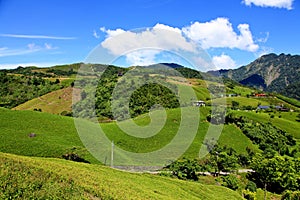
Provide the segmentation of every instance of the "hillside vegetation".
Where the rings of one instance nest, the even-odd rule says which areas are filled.
[[[56,114],[67,114],[72,112],[72,103],[74,103],[78,102],[81,98],[81,93],[80,89],[69,87],[54,91],[39,97],[35,98],[13,108],[15,110],[36,110],[49,113]]]
[[[221,186],[205,185],[198,183],[179,180],[147,174],[134,174],[115,170],[108,167],[98,165],[84,164],[56,159],[50,159],[18,156],[0,153],[0,198],[3,199],[173,199],[229,199],[243,199],[238,193]]]
[[[84,70],[78,70],[82,63],[45,68],[32,67],[1,71],[0,75],[4,78],[0,84],[2,91],[2,106],[9,108],[17,106],[11,110],[0,107],[0,119],[1,135],[0,152],[22,155],[16,156],[0,153],[3,193],[0,198],[60,198],[64,194],[79,199],[121,199],[136,198],[173,199],[176,194],[176,199],[219,199],[213,195],[218,194],[221,199],[232,199],[236,193],[230,197],[217,190],[211,196],[209,187],[199,184],[198,179],[206,179],[201,172],[208,172],[219,177],[210,177],[219,184],[237,191],[249,199],[260,196],[260,187],[267,191],[281,194],[284,198],[288,195],[298,195],[300,177],[299,172],[300,127],[299,100],[272,93],[254,95],[262,92],[254,88],[249,88],[227,78],[219,79],[173,63],[159,64],[146,67],[135,66],[130,68],[92,64],[86,64]],[[113,165],[120,168],[136,166],[142,170],[156,159],[145,159],[137,164],[135,158],[124,152],[145,153],[161,150],[170,144],[174,149],[159,152],[161,157],[168,159],[154,166],[164,165],[167,173],[162,172],[163,177],[141,174],[129,174],[110,169],[99,164],[111,164],[111,152],[115,153]],[[251,169],[257,171],[244,175],[238,174],[238,169]],[[197,100],[205,101],[206,107],[196,107]],[[199,159],[200,149],[211,153]],[[196,182],[184,182],[166,177],[198,181]],[[62,158],[92,164],[87,164],[64,161]],[[46,158],[29,158],[21,156],[48,157]],[[95,123],[91,122],[94,113],[96,114]],[[151,132],[146,131],[148,125],[151,125]],[[50,195],[50,187],[56,191]],[[108,141],[107,146],[103,142],[103,138]],[[225,177],[223,172],[232,173]],[[134,129],[137,124],[141,129]],[[16,91],[10,88],[19,87]],[[81,122],[79,126],[73,122]],[[116,147],[112,152],[112,145]],[[103,133],[99,134],[100,127]],[[9,172],[8,168],[15,169]],[[83,136],[82,130],[86,131]]]

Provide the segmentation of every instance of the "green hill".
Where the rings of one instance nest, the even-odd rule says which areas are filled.
[[[251,111],[253,112],[237,111],[233,111],[240,116],[245,116],[250,119],[254,121],[266,123],[270,122],[273,125],[283,130],[292,135],[297,139],[300,139],[300,131],[299,133],[300,128],[300,124],[296,116],[300,113],[294,112],[285,112],[267,113],[258,113]],[[270,116],[273,115],[273,117]]]
[[[0,153],[0,198],[3,199],[217,199],[243,199],[238,193],[221,186],[205,185],[199,183],[184,181],[148,174],[136,174],[115,170],[104,166],[78,163],[56,159],[26,157]]]
[[[40,110],[44,112],[55,114],[60,114],[64,112],[71,113],[72,109],[72,98],[74,94],[75,99],[73,99],[79,101],[81,97],[80,94],[80,89],[72,88],[73,87],[68,87],[58,90],[54,91],[39,97],[35,98],[15,107],[13,110]],[[76,101],[73,102],[74,103],[76,103]]]
[[[30,156],[53,157],[60,157],[67,153],[73,152],[78,154],[83,158],[93,163],[99,163],[88,152],[84,147],[75,128],[73,119],[69,117],[65,117],[51,114],[31,111],[13,111],[1,108],[0,111],[0,118],[1,136],[0,151],[4,152]],[[177,109],[167,110],[168,117],[165,126],[159,133],[152,137],[146,139],[133,137],[126,134],[114,123],[105,123],[100,125],[110,139],[114,140],[115,144],[126,150],[137,152],[146,152],[161,148],[169,142],[177,132],[180,122],[180,110]],[[231,125],[225,125],[224,129],[219,141],[222,144],[233,148],[238,152],[244,152],[247,146],[256,149],[257,147],[253,145],[249,139],[237,128]],[[210,124],[206,120],[206,113],[208,113],[208,108],[201,108],[201,115],[198,132],[192,144],[184,156],[195,158],[197,157],[205,135]],[[147,114],[134,119],[140,125],[145,125],[149,123],[149,117]],[[29,133],[35,133],[36,137],[30,138]],[[90,126],[95,126],[93,123],[85,122]]]

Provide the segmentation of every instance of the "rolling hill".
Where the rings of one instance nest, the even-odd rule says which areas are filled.
[[[25,198],[59,198],[63,195],[77,199],[140,199],[174,199],[175,194],[177,199],[239,199],[239,194],[215,185],[209,186],[198,183],[187,182],[146,174],[131,174],[117,171],[101,165],[110,163],[111,150],[110,141],[115,145],[114,157],[127,161],[126,165],[136,165],[132,158],[122,151],[141,153],[154,152],[161,149],[171,143],[181,129],[184,138],[175,142],[177,149],[188,140],[192,142],[182,152],[181,159],[193,159],[198,158],[200,149],[203,144],[210,141],[204,139],[208,130],[212,130],[209,140],[217,139],[222,156],[227,154],[223,148],[229,149],[228,155],[242,156],[237,158],[250,159],[250,153],[256,154],[264,151],[241,127],[238,121],[247,118],[246,124],[257,129],[267,124],[274,136],[279,137],[273,126],[290,134],[290,139],[300,144],[298,107],[299,101],[280,95],[273,95],[262,98],[252,96],[259,91],[253,88],[246,87],[232,80],[224,79],[224,87],[215,79],[203,80],[203,74],[173,63],[163,63],[173,69],[170,76],[160,76],[151,69],[157,65],[145,67],[150,74],[146,76],[138,71],[133,80],[121,79],[129,69],[109,66],[96,90],[96,108],[98,120],[94,123],[90,122],[90,118],[83,119],[61,116],[67,114],[71,114],[72,94],[76,94],[78,102],[76,106],[83,110],[91,106],[88,92],[91,87],[81,88],[72,82],[76,74],[80,64],[65,65],[42,69],[37,67],[23,68],[2,72],[0,74],[10,80],[10,84],[17,80],[18,84],[25,82],[36,91],[35,96],[28,96],[28,101],[12,109],[0,108],[0,153],[0,163],[1,185],[4,190],[0,192],[0,198],[7,198],[12,196]],[[118,125],[132,130],[132,125],[127,118],[120,120],[109,117],[110,108],[108,104],[112,98],[112,92],[117,82],[121,82],[122,90],[116,94],[121,96],[128,92],[127,88],[137,80],[144,78],[165,82],[164,86],[147,84],[132,93],[130,104],[134,123],[142,127],[146,127],[154,121],[165,122],[161,128],[161,123],[154,123],[153,130],[157,130],[154,135],[148,136],[146,131],[139,131],[137,137],[130,135]],[[212,102],[218,107],[227,101],[227,111],[234,114],[236,122],[229,122],[225,125],[209,123]],[[101,127],[109,143],[109,147],[99,150],[95,142],[99,139],[97,130]],[[86,139],[91,141],[92,148],[87,147],[82,143],[86,140],[77,132],[75,121],[81,121],[81,128],[89,134]],[[249,80],[254,80],[267,90],[268,85],[261,74],[253,78],[246,77],[241,83],[247,84]],[[161,155],[169,160],[165,165],[177,158],[172,157],[176,150],[167,152]],[[191,102],[196,100],[204,100],[207,106],[199,107],[191,106]],[[161,109],[149,111],[156,102],[167,108],[164,115]],[[182,118],[182,114],[192,110],[200,114],[199,121],[192,115],[186,115]],[[274,108],[279,105],[297,112],[283,112]],[[255,111],[258,105],[269,106],[273,109]],[[16,96],[7,88],[6,94],[11,101]],[[177,96],[182,95],[183,108],[179,109]],[[88,81],[91,76],[83,72],[81,81]],[[212,154],[203,158],[198,162],[207,162],[211,158]],[[78,161],[92,164],[77,163],[63,160],[62,158],[74,160]],[[103,65],[90,65],[96,70],[101,70]],[[298,146],[291,146],[287,153],[297,150]],[[195,97],[191,98],[189,90],[195,90]],[[116,167],[121,167],[122,162],[113,161]],[[149,160],[145,160],[139,167],[147,166]],[[42,93],[37,92],[45,86],[49,88]],[[210,90],[214,90],[219,94],[215,96],[210,94]],[[195,137],[193,134],[193,125],[197,126]],[[222,128],[222,133],[218,139],[218,128]],[[267,129],[262,129],[263,135],[268,133]],[[184,77],[176,76],[179,71]],[[241,163],[240,167],[250,167]],[[6,169],[14,169],[11,173]],[[274,56],[269,58],[271,63]],[[285,133],[282,136],[285,142]],[[57,192],[50,193],[53,189]],[[221,93],[223,89],[227,93]],[[51,84],[56,87],[50,88]],[[263,62],[267,61],[265,56]],[[0,85],[5,88],[5,84]]]
[[[16,111],[0,108],[0,116],[1,138],[0,151],[3,152],[28,156],[51,157],[60,158],[67,153],[76,153],[84,159],[92,163],[100,163],[87,150],[80,139],[74,124],[74,118],[33,111]],[[168,117],[166,123],[161,131],[154,136],[149,138],[137,138],[129,135],[122,131],[115,122],[109,123],[105,123],[99,124],[109,139],[113,140],[115,144],[124,149],[133,152],[148,152],[160,148],[169,143],[177,132],[181,119],[180,109],[167,110]],[[219,141],[220,145],[226,145],[233,148],[240,153],[245,153],[247,146],[257,151],[257,147],[237,128],[231,125],[225,125]],[[205,108],[201,108],[200,120],[197,134],[189,148],[183,156],[191,158],[197,157],[205,135],[210,125],[206,120],[206,116],[209,110]],[[149,124],[150,120],[149,115],[145,114],[136,118],[134,122],[142,126]],[[97,128],[93,123],[87,121],[83,123],[87,126]],[[36,137],[28,137],[32,133],[36,134]],[[106,153],[110,156],[110,148]],[[125,127],[127,122],[124,120]]]

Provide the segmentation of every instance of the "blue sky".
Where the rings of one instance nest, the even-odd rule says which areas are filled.
[[[151,0],[130,0],[126,1],[108,0],[88,0],[84,1],[74,0],[63,1],[59,0],[0,0],[0,68],[13,68],[20,65],[24,66],[29,65],[45,66],[86,61],[89,54],[96,47],[104,49],[107,54],[117,57],[134,48],[148,47],[155,43],[154,47],[174,51],[179,49],[179,54],[187,51],[191,52],[200,47],[208,53],[217,68],[235,68],[249,63],[261,55],[272,52],[277,53],[300,54],[300,7],[299,0]],[[123,65],[131,65],[159,61],[156,50],[134,52],[123,59]],[[124,37],[123,43],[113,43],[108,39],[119,37],[120,32]],[[137,36],[144,33],[154,37],[149,42],[147,37]],[[130,30],[147,27],[151,29],[143,29],[137,33]],[[137,44],[132,46],[128,47],[128,44]],[[192,44],[198,46],[192,48]]]

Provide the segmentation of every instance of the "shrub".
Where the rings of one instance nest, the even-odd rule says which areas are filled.
[[[284,191],[284,192],[281,198],[283,200],[299,200],[300,198],[300,191],[293,191],[288,190]]]
[[[231,174],[227,176],[223,176],[222,179],[222,186],[224,186],[233,190],[237,190],[239,187],[239,179],[234,175]]]
[[[199,165],[197,160],[183,159],[182,160],[178,160],[172,163],[169,167],[174,177],[175,175],[177,178],[186,180],[188,179],[197,181],[198,179],[197,173],[200,169],[200,165]]]
[[[250,191],[251,192],[256,192],[257,188],[256,184],[254,182],[250,181],[249,181],[246,186],[245,189]]]
[[[256,196],[255,192],[252,192],[248,190],[243,190],[243,197],[248,200],[256,200],[257,199]]]
[[[90,163],[90,162],[80,157],[78,154],[74,153],[68,153],[61,156],[64,158],[64,159],[73,161],[78,162]]]

